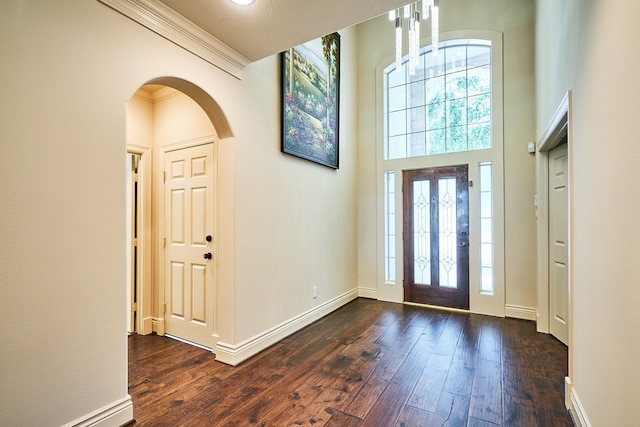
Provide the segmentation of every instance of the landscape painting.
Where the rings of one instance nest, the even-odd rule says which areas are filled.
[[[338,133],[340,54],[340,37],[338,33],[334,33],[295,47],[281,53],[282,77],[282,152],[303,158],[336,169],[339,165],[339,148]]]

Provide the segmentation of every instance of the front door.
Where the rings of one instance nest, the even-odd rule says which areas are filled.
[[[165,153],[165,234],[166,238],[165,259],[165,333],[181,339],[193,342],[208,348],[213,348],[213,299],[214,277],[213,270],[214,262],[213,257],[215,240],[213,234],[213,143]]]
[[[549,153],[549,255],[549,275],[550,333],[568,346],[568,298],[569,294],[568,283],[568,154],[567,145],[565,144],[556,148]]]
[[[468,194],[468,165],[403,171],[404,246],[404,301],[465,309],[469,309],[469,247]]]

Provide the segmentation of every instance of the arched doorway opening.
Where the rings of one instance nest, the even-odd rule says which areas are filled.
[[[220,140],[232,137],[231,128],[221,108],[204,90],[185,80],[168,77],[152,79],[140,87],[127,103],[127,178],[128,249],[128,279],[127,292],[128,332],[142,334],[157,333],[161,335],[168,334],[213,350],[217,342],[217,278],[219,270],[219,200],[216,196],[218,161],[217,150]],[[182,183],[187,176],[201,181],[168,191],[166,183],[174,178]],[[169,247],[186,245],[191,247],[190,254],[179,260]],[[201,328],[200,339],[193,339],[188,330],[194,325]],[[188,329],[183,329],[170,321],[184,317]],[[199,212],[200,219],[192,222],[192,208]],[[184,231],[180,236],[170,230],[172,225]],[[183,214],[179,219],[175,212]],[[206,162],[202,154],[204,149]]]

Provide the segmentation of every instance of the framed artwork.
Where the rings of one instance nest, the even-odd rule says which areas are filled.
[[[281,53],[282,99],[282,131],[281,148],[282,152],[315,162],[335,169],[339,168],[339,123],[340,37],[337,32],[289,49]]]

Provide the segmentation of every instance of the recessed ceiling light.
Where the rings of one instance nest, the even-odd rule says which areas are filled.
[[[234,3],[240,5],[248,5],[254,2],[254,0],[230,0]]]

